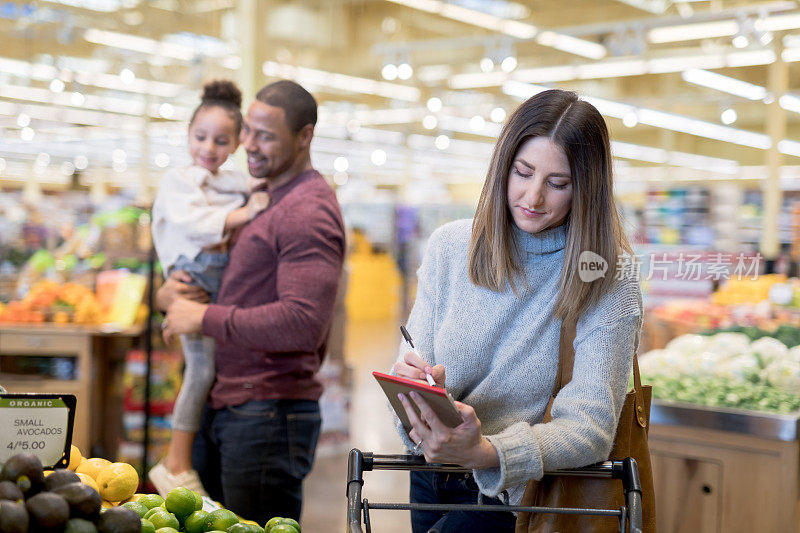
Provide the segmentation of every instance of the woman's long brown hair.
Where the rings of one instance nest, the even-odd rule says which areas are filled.
[[[499,292],[509,287],[516,292],[522,275],[521,258],[517,257],[512,227],[514,223],[508,207],[508,179],[514,159],[521,145],[531,137],[546,137],[562,148],[569,162],[573,192],[571,207],[567,220],[568,226],[564,260],[559,281],[559,293],[554,309],[555,317],[574,320],[611,290],[616,278],[618,259],[623,252],[632,253],[613,196],[612,164],[608,131],[604,119],[592,105],[579,99],[575,93],[554,89],[539,93],[522,104],[510,117],[503,129],[494,150],[473,223],[469,254],[469,277],[474,284]],[[583,251],[591,251],[605,259],[609,267],[604,276],[592,282],[583,282],[579,276],[579,257]]]

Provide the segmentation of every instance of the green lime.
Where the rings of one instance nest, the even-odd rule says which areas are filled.
[[[138,499],[137,502],[144,504],[148,509],[152,509],[164,503],[164,498],[157,494],[145,494]]]
[[[301,533],[301,528],[299,524],[296,520],[289,518],[284,518],[280,520],[278,524],[283,524],[290,525],[296,529],[297,533]]]
[[[153,524],[148,520],[146,519],[142,519],[141,522],[142,526],[141,531],[141,533],[155,533],[155,528]]]
[[[286,523],[279,523],[268,530],[268,533],[300,533],[298,529],[296,529],[293,525]]]
[[[281,517],[273,517],[266,523],[264,527],[265,531],[270,531],[270,529],[282,521],[284,519]]]
[[[126,507],[131,509],[137,512],[140,517],[144,517],[149,510],[145,505],[137,501],[133,502],[128,502],[122,505],[122,507]]]
[[[208,513],[205,523],[207,530],[217,530],[226,531],[228,527],[239,522],[238,518],[232,511],[225,509],[219,509]]]
[[[170,527],[163,527],[156,530],[155,533],[179,533],[177,529]]]
[[[195,506],[194,510],[197,511],[202,509],[203,505],[203,501],[202,496],[198,493],[194,491],[192,491],[193,496],[194,494],[195,500]]]
[[[238,523],[231,526],[227,529],[227,533],[263,533],[264,531],[261,527],[255,524],[242,523]]]
[[[184,522],[184,531],[187,533],[202,533],[206,530],[205,521],[208,513],[202,510],[198,510],[189,515]]]
[[[195,509],[196,500],[193,492],[187,488],[181,487],[177,487],[168,493],[165,501],[166,509],[178,517],[179,521],[182,521],[197,509]]]
[[[161,528],[171,527],[177,530],[180,526],[179,522],[176,516],[165,509],[160,509],[158,510],[147,518],[154,526],[157,530]]]

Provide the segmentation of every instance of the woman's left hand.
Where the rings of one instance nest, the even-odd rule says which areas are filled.
[[[481,433],[481,423],[472,407],[460,402],[454,402],[462,418],[462,423],[453,429],[444,424],[420,395],[412,391],[409,398],[404,394],[399,395],[412,427],[409,436],[416,444],[423,443],[419,448],[428,463],[449,463],[475,469],[485,469],[499,466],[499,459],[495,448]],[[410,403],[412,400],[421,411],[418,416]]]

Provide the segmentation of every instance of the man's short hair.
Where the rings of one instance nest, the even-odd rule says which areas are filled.
[[[309,92],[297,83],[289,80],[281,80],[263,87],[256,95],[257,100],[268,105],[283,108],[287,127],[295,134],[308,124],[315,125],[317,120],[317,102]]]

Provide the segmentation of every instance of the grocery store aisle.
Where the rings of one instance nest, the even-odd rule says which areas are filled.
[[[398,321],[350,321],[347,328],[345,357],[352,370],[352,391],[350,415],[350,442],[339,451],[320,450],[304,487],[303,531],[307,533],[345,531],[347,453],[351,447],[379,453],[404,453],[404,448],[393,426],[385,396],[371,375],[372,370],[387,371],[394,360],[399,342]],[[398,502],[408,501],[408,472],[366,472],[363,497],[371,501]],[[403,511],[372,511],[370,515],[375,533],[404,533],[410,531],[408,513]]]

